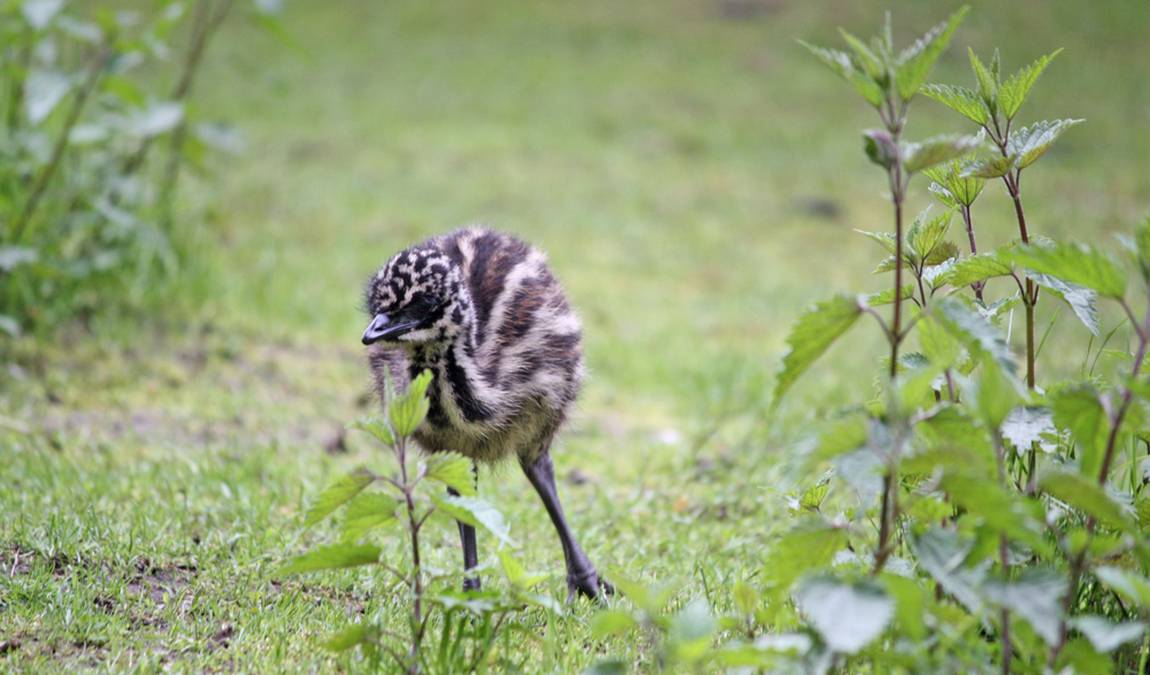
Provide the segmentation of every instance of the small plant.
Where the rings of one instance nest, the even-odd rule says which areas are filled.
[[[554,599],[531,590],[546,577],[528,574],[507,549],[499,551],[499,561],[510,586],[505,594],[490,590],[461,592],[446,585],[457,582],[452,575],[431,573],[426,567],[421,532],[431,517],[447,518],[487,530],[507,546],[513,544],[503,517],[493,506],[477,497],[470,459],[455,453],[437,453],[423,460],[413,449],[410,438],[426,416],[429,406],[426,392],[433,375],[425,370],[402,395],[390,397],[385,420],[364,420],[354,425],[390,450],[395,462],[395,474],[381,475],[363,467],[333,482],[314,500],[305,517],[306,526],[315,525],[345,506],[339,543],[316,548],[287,562],[278,572],[285,575],[370,565],[388,574],[406,589],[410,612],[406,637],[388,630],[382,621],[361,621],[336,632],[325,643],[329,649],[340,652],[359,646],[368,660],[377,664],[382,653],[404,672],[471,672],[485,662],[509,617],[530,605],[561,613]],[[408,548],[404,562],[384,560],[384,549],[372,541],[373,535],[399,531]]]
[[[94,3],[67,3],[62,0],[24,0],[0,5],[0,333],[12,335],[141,301],[149,288],[179,267],[181,250],[191,244],[187,233],[176,226],[175,201],[179,177],[185,169],[202,167],[211,149],[234,151],[239,143],[233,131],[195,117],[191,97],[209,44],[233,11],[234,0],[197,0],[191,3],[155,0],[142,9],[97,8]],[[267,22],[275,3],[255,3],[254,9]]]
[[[1017,114],[1055,52],[1003,81],[997,53],[988,66],[971,54],[978,90],[925,83],[932,67],[966,13],[963,8],[905,49],[895,50],[889,18],[880,36],[866,42],[843,32],[848,51],[806,47],[853,86],[877,112],[883,127],[864,132],[864,150],[886,175],[893,215],[890,231],[862,231],[885,251],[875,272],[893,272],[893,284],[882,292],[839,295],[816,305],[795,323],[775,390],[776,407],[796,380],[864,315],[873,319],[887,343],[879,394],[824,421],[798,469],[807,480],[791,501],[796,523],[773,543],[754,585],[743,583],[731,591],[738,616],[712,620],[710,636],[690,665],[882,672],[983,672],[991,662],[1002,672],[1144,672],[1150,659],[1150,539],[1150,493],[1145,490],[1150,444],[1150,392],[1144,376],[1150,329],[1150,303],[1150,219],[1126,241],[1128,266],[1099,249],[1036,237],[1022,210],[1021,177],[1077,119],[1019,125]],[[1040,383],[1036,367],[1042,344],[1034,333],[1039,289],[1065,302],[1093,335],[1082,357],[1083,379]],[[918,143],[904,140],[908,107],[922,91],[978,124],[977,136],[944,136]],[[973,207],[993,178],[1001,178],[1018,224],[1018,240],[994,250],[979,249]],[[637,614],[605,613],[597,624],[604,633],[644,624],[659,635],[659,655],[674,652],[667,621],[636,600]],[[943,211],[923,211],[906,227],[902,210],[913,176],[923,173]],[[1008,339],[1011,309],[1020,305],[1026,314],[1022,369]],[[1100,336],[1099,303],[1108,302],[1125,318],[1109,335]],[[955,214],[965,226],[966,253],[948,238]],[[1105,348],[1115,366],[1104,372],[1096,367]],[[1111,338],[1124,330],[1130,348],[1115,349]],[[1132,291],[1126,267],[1139,271]]]

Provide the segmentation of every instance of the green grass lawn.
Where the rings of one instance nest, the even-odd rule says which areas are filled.
[[[788,450],[814,411],[866,397],[874,388],[878,336],[861,328],[804,382],[774,419],[764,411],[788,326],[804,306],[837,290],[879,290],[887,281],[869,274],[881,252],[850,229],[886,229],[883,176],[862,157],[859,130],[877,124],[870,110],[794,42],[836,42],[835,25],[869,35],[888,3],[718,2],[287,2],[284,43],[236,21],[213,47],[199,93],[200,113],[235,123],[247,136],[247,150],[195,184],[194,203],[207,205],[209,240],[176,296],[201,299],[195,320],[133,318],[13,346],[0,385],[0,524],[0,669],[235,669],[252,672],[356,667],[315,647],[322,635],[365,613],[402,622],[402,592],[384,579],[353,571],[280,581],[269,574],[285,558],[332,536],[326,528],[304,531],[301,512],[328,479],[361,463],[385,465],[367,440],[349,435],[345,452],[328,453],[346,423],[372,411],[361,347],[360,285],[392,252],[431,234],[476,221],[515,232],[544,248],[583,316],[591,377],[574,420],[554,452],[566,507],[589,555],[608,573],[679,583],[678,602],[701,596],[718,608],[730,607],[730,584],[755,576],[786,509]],[[1086,117],[1027,178],[1024,188],[1033,232],[1107,243],[1150,206],[1146,2],[977,2],[933,80],[969,83],[964,50],[1002,48],[1007,70],[1064,46],[1022,116]],[[576,602],[561,619],[531,613],[492,656],[496,669],[575,672],[610,654],[650,670],[652,655],[636,640],[593,641],[587,623],[595,608]],[[551,572],[546,591],[563,598],[562,555],[546,515],[518,468],[504,467],[481,477],[481,493],[507,515],[527,569]],[[998,184],[976,210],[987,245],[1011,239],[1013,214]],[[896,39],[903,44],[954,8],[946,3],[901,2],[896,5]],[[958,117],[923,99],[911,115],[910,137],[964,128]],[[431,565],[447,568],[461,564],[453,527],[431,530]],[[1041,359],[1044,369],[1077,369],[1051,350]],[[1086,333],[1066,321],[1059,340],[1083,340]],[[912,212],[927,203],[924,183],[913,185]],[[481,560],[492,563],[494,542],[480,538]]]

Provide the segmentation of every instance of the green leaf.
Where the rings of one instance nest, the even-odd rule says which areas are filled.
[[[1051,291],[1055,296],[1061,298],[1071,309],[1075,315],[1096,338],[1100,335],[1100,325],[1097,307],[1097,293],[1090,289],[1078,285],[1067,283],[1055,277],[1041,274],[1032,274],[1031,277],[1035,282]]]
[[[935,84],[931,83],[922,89],[922,93],[950,108],[979,125],[986,124],[990,118],[990,113],[988,107],[979,94],[965,87],[943,84]]]
[[[392,428],[400,436],[406,437],[411,435],[423,421],[429,409],[429,402],[425,395],[433,377],[431,371],[425,370],[413,380],[404,394],[394,399],[388,406],[388,413]]]
[[[397,503],[394,499],[378,492],[369,492],[360,494],[351,501],[346,511],[342,529],[342,538],[344,542],[354,542],[359,540],[370,530],[380,526],[388,524],[396,520],[395,511]]]
[[[66,97],[73,85],[71,78],[60,72],[36,69],[30,72],[24,82],[24,99],[25,113],[31,125],[37,125],[49,116],[56,107]]]
[[[977,567],[968,567],[965,563],[969,554],[973,547],[973,542],[959,540],[958,533],[938,528],[933,528],[912,540],[912,547],[920,566],[928,572],[940,585],[973,613],[979,614],[983,605],[982,596],[982,587],[985,581],[988,561]]]
[[[1062,603],[1067,591],[1067,581],[1065,577],[1047,570],[1027,569],[1022,572],[1017,579],[1007,582],[988,582],[987,592],[999,603],[1027,621],[1048,645],[1056,644],[1059,640]]]
[[[847,583],[830,577],[820,577],[805,581],[796,593],[795,600],[800,610],[808,619],[827,645],[834,651],[849,654],[856,653],[875,639],[884,631],[894,614],[894,603],[879,585],[872,582]]]
[[[1014,160],[1011,156],[993,156],[975,160],[966,165],[962,173],[962,177],[989,179],[1002,177],[1016,168]]]
[[[934,137],[918,143],[907,143],[903,144],[904,169],[909,173],[915,173],[956,159],[979,147],[982,142],[978,136],[966,135],[946,135]]]
[[[342,652],[364,643],[372,643],[378,639],[380,632],[378,627],[373,624],[360,622],[349,626],[329,636],[323,644],[324,649],[335,652]]]
[[[847,545],[847,532],[820,520],[803,521],[794,528],[781,536],[769,549],[765,563],[764,578],[773,588],[783,590],[789,589],[802,575],[827,566],[833,559],[835,555]]]
[[[1041,477],[1039,483],[1041,490],[1074,507],[1081,510],[1107,526],[1127,533],[1138,534],[1138,529],[1136,522],[1124,511],[1122,506],[1110,497],[1097,482],[1078,473],[1051,471]]]
[[[390,447],[395,445],[395,438],[390,428],[384,421],[377,419],[364,418],[353,423],[351,428],[363,431],[370,434],[382,443]]]
[[[887,593],[895,601],[895,616],[898,622],[898,627],[914,640],[924,640],[927,636],[927,627],[923,619],[925,608],[927,604],[926,589],[918,580],[899,576],[888,572],[884,572],[881,579]]]
[[[626,663],[619,659],[605,659],[597,662],[590,667],[582,671],[581,675],[624,675],[629,671]]]
[[[1058,49],[1054,52],[1040,58],[1030,65],[1020,70],[1001,86],[999,92],[999,100],[1002,111],[1008,120],[1014,117],[1026,99],[1030,90],[1048,65],[1058,56],[1062,49]]]
[[[988,110],[990,119],[994,117],[997,111],[998,79],[981,61],[971,48],[968,48],[968,55],[978,83],[980,95]]]
[[[1104,653],[1109,653],[1123,644],[1139,641],[1148,627],[1145,621],[1134,621],[1115,623],[1102,616],[1079,616],[1071,619],[1069,623],[1083,634],[1098,651]]]
[[[897,246],[896,239],[893,233],[885,232],[872,232],[859,229],[855,229],[854,231],[865,236],[878,244],[891,255],[895,254],[897,250]]]
[[[1129,601],[1134,603],[1142,609],[1150,608],[1150,581],[1135,572],[1116,567],[1104,566],[1095,569],[1095,576],[1104,584]]]
[[[596,639],[602,639],[621,635],[635,628],[639,624],[630,612],[619,609],[609,609],[596,613],[591,622],[591,634]]]
[[[500,548],[497,553],[502,568],[510,583],[513,587],[522,591],[529,590],[546,579],[548,575],[542,574],[529,574],[518,560],[506,548]]]
[[[980,194],[985,185],[985,180],[975,177],[966,177],[962,175],[966,162],[955,160],[945,164],[925,170],[924,174],[933,181],[929,189],[941,202],[955,208],[959,205],[971,206]]]
[[[864,295],[860,297],[860,301],[868,307],[875,307],[894,303],[895,296],[893,287],[876,292]],[[914,297],[915,293],[915,288],[914,284],[907,284],[902,287],[901,299],[905,300]]]
[[[1080,119],[1064,119],[1052,121],[1042,121],[1012,132],[1008,142],[1007,151],[1014,168],[1023,169],[1031,165],[1044,155],[1065,130],[1084,121]]]
[[[305,526],[310,526],[318,522],[357,495],[375,479],[374,474],[365,468],[361,467],[353,472],[336,480],[323,490],[309,509],[305,517]]]
[[[689,602],[672,617],[668,631],[669,644],[676,660],[691,663],[702,657],[710,646],[712,637],[718,627],[717,623],[706,600],[702,598],[695,598]]]
[[[440,482],[464,496],[473,496],[477,494],[472,461],[464,456],[454,452],[443,452],[434,454],[428,459],[426,477]]]
[[[919,91],[937,60],[948,44],[953,34],[967,13],[969,7],[963,6],[945,21],[938,24],[900,54],[897,61],[896,78],[898,93],[903,101],[908,101]]]
[[[276,576],[282,576],[323,570],[347,568],[372,564],[378,562],[382,550],[378,546],[370,545],[338,544],[319,548],[290,560],[276,572]]]
[[[857,299],[849,296],[840,295],[818,304],[803,314],[794,325],[787,340],[790,349],[783,359],[783,369],[777,377],[774,395],[774,405],[778,404],[785,393],[804,372],[840,337],[855,323],[862,310]]]
[[[939,283],[959,287],[965,286],[992,278],[1011,275],[1013,269],[1009,263],[1002,261],[999,253],[995,251],[967,256],[958,261],[940,278]]]
[[[962,344],[948,332],[946,328],[931,314],[918,323],[917,334],[921,351],[926,358],[932,363],[943,368],[952,367],[962,355]]]
[[[861,40],[840,27],[838,32],[854,53],[853,64],[855,68],[861,70],[877,83],[882,83],[887,76],[887,69],[881,57],[876,54]]]
[[[907,232],[906,237],[906,248],[910,258],[913,262],[926,261],[928,265],[936,249],[944,240],[949,230],[950,222],[953,212],[949,210],[931,219],[927,219],[931,208],[927,207],[917,216]]]
[[[1091,289],[1103,296],[1121,301],[1125,295],[1127,281],[1125,270],[1107,255],[1084,245],[1068,243],[1060,243],[1047,246],[1034,244],[1018,246],[1002,254],[1013,263],[1035,274],[1048,275],[1068,283]]]
[[[999,329],[974,310],[955,297],[949,296],[932,303],[932,310],[936,312],[942,323],[956,338],[977,354],[991,359],[1008,372],[1015,372],[1016,365],[1009,347]]]
[[[1016,379],[1011,377],[1002,368],[982,368],[975,377],[975,386],[973,390],[976,409],[984,424],[990,429],[997,429],[1013,409],[1023,401],[1024,389]]]
[[[515,542],[510,536],[508,526],[501,513],[488,503],[476,497],[431,494],[431,499],[440,510],[459,521],[469,525],[482,528],[494,535],[502,542],[510,546],[514,546]]]
[[[1080,384],[1059,390],[1051,396],[1051,404],[1054,424],[1060,429],[1069,430],[1076,444],[1080,470],[1087,476],[1096,478],[1101,466],[1102,456],[1108,433],[1109,418],[1103,406],[1097,391],[1090,384]]]
[[[885,96],[883,89],[878,83],[855,65],[849,54],[841,51],[818,47],[809,44],[800,40],[799,43],[834,72],[853,85],[866,101],[877,108],[883,103]]]
[[[864,131],[864,151],[868,158],[875,164],[888,169],[896,164],[899,158],[899,149],[890,133],[882,129],[872,129]]]
[[[1144,283],[1150,285],[1150,217],[1147,217],[1136,227],[1134,237],[1134,247],[1140,271],[1143,277]]]

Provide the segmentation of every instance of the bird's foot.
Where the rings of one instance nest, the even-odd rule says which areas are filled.
[[[464,579],[463,586],[463,591],[465,592],[481,590],[481,580],[477,577],[468,577]]]
[[[569,594],[566,602],[571,603],[577,594],[592,600],[602,600],[604,595],[613,595],[615,591],[614,587],[604,579],[600,578],[597,572],[593,568],[583,573],[569,573],[567,579]]]

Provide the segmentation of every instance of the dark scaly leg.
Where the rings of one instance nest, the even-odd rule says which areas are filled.
[[[525,473],[542,500],[559,536],[563,549],[567,569],[568,597],[569,602],[576,592],[592,599],[598,598],[601,590],[608,594],[613,593],[613,588],[606,582],[600,579],[593,565],[575,539],[565,518],[556,488],[553,465],[549,453],[546,448],[534,461],[521,463]]]
[[[457,521],[463,553],[465,572],[474,569],[478,564],[476,536],[475,528],[460,521]],[[478,590],[482,587],[480,579],[476,576],[468,576],[464,578],[463,591]],[[458,492],[452,488],[448,488],[448,493],[453,496],[459,496]],[[473,471],[477,483],[478,479],[477,468],[473,465]]]

